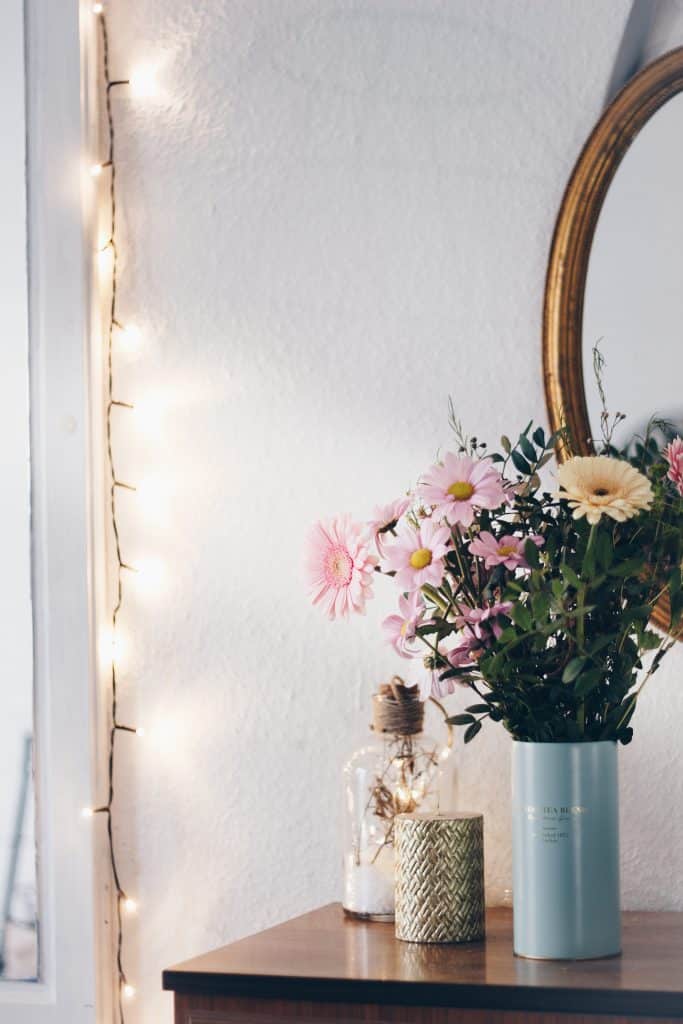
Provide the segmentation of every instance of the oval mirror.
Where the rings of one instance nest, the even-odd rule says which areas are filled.
[[[683,227],[683,46],[659,59],[631,80],[608,108],[587,141],[568,184],[555,229],[546,284],[544,316],[544,373],[547,403],[553,431],[566,423],[577,454],[591,453],[594,439],[603,437],[601,418],[603,407],[597,376],[602,377],[609,414],[623,414],[614,427],[613,443],[621,448],[643,436],[653,420],[660,435],[683,433],[683,345],[680,339],[683,321],[683,273],[680,255]],[[664,629],[669,622],[668,601],[662,600],[652,618]]]

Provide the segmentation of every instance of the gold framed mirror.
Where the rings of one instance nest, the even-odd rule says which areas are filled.
[[[614,269],[612,291],[619,286],[621,322],[605,313],[586,324],[589,269],[598,276],[594,248],[607,249],[596,230],[606,217],[614,232],[616,204],[609,190],[623,180],[621,214],[635,212],[640,199],[651,202],[666,186],[659,181],[649,182],[642,155],[645,145],[636,138],[650,141],[671,128],[660,120],[654,132],[654,115],[667,105],[667,118],[675,116],[671,102],[676,99],[676,115],[683,136],[683,46],[662,56],[630,80],[602,115],[582,150],[565,190],[554,232],[545,287],[543,323],[543,363],[546,400],[552,431],[566,424],[577,454],[591,454],[598,431],[594,413],[591,428],[590,401],[586,387],[592,380],[592,365],[584,369],[589,349],[603,338],[589,335],[594,320],[601,328],[606,321],[617,335],[630,321],[639,321],[628,306],[631,294],[639,296],[646,286],[638,275],[644,273],[660,284],[656,268],[638,267],[638,260],[654,259],[644,240],[629,251],[628,231],[614,240],[612,252],[616,264],[623,249],[627,270]],[[651,379],[657,362],[652,339],[641,335],[642,343],[648,346],[647,354],[638,348],[640,373],[625,369],[629,376],[629,394]],[[628,367],[629,355],[623,335],[610,338],[612,358]],[[671,242],[680,240],[683,223],[683,196],[680,223],[659,216],[659,221],[672,236]],[[665,630],[670,618],[667,598],[656,607],[652,620]],[[668,171],[670,178],[676,171],[661,155],[649,153],[650,168]],[[672,327],[669,343],[674,359],[683,361],[683,349]],[[680,192],[683,149],[676,179],[676,193]],[[655,295],[650,304],[650,313],[661,310]],[[628,155],[639,147],[639,165]],[[683,281],[680,288],[668,288],[668,293],[679,292],[683,303]],[[562,461],[568,454],[562,447],[557,454]],[[643,228],[645,211],[637,227]],[[675,380],[674,366],[668,376]]]

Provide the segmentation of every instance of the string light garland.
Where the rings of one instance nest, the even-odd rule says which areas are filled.
[[[116,563],[115,576],[115,598],[111,612],[111,636],[107,659],[109,664],[110,696],[107,763],[107,802],[97,807],[83,809],[83,816],[88,819],[100,814],[106,818],[109,861],[116,906],[115,931],[117,990],[116,1002],[120,1024],[124,1024],[124,1001],[134,997],[136,989],[129,981],[124,968],[123,915],[137,912],[137,902],[123,889],[114,842],[114,809],[117,738],[119,733],[130,733],[142,738],[144,729],[120,721],[118,717],[117,638],[118,619],[123,606],[126,574],[137,573],[136,569],[123,558],[117,511],[117,490],[123,489],[135,492],[137,487],[118,478],[115,467],[113,439],[113,420],[120,410],[125,411],[134,409],[132,404],[121,400],[115,395],[114,350],[120,338],[122,351],[137,346],[140,331],[133,325],[124,326],[117,317],[118,266],[115,137],[111,95],[115,88],[131,84],[129,79],[112,79],[109,66],[109,40],[104,3],[93,3],[92,13],[98,19],[101,35],[102,76],[105,89],[105,106],[108,153],[106,160],[91,165],[90,174],[96,181],[108,173],[109,179],[108,197],[110,213],[108,239],[99,250],[100,270],[109,272],[110,297],[105,331],[106,345],[107,398],[106,411],[106,454],[109,482],[109,519]]]

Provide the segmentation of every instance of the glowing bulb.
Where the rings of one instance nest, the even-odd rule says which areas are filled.
[[[118,338],[118,344],[122,351],[131,352],[136,351],[139,347],[141,339],[141,330],[134,324],[127,324],[120,327]]]
[[[81,815],[84,819],[88,819],[94,817],[94,811],[92,807],[84,807],[81,811]]]
[[[103,3],[98,3],[93,4],[92,10],[93,14],[98,15],[103,13],[104,7]]]
[[[99,177],[102,173],[103,169],[103,165],[100,163],[96,163],[90,166],[90,173],[93,178]]]
[[[396,790],[397,801],[400,807],[404,808],[410,805],[410,791],[407,787],[399,786]]]
[[[137,736],[141,738],[145,737],[145,729],[142,727],[137,727],[135,730]]]
[[[98,648],[102,671],[106,672],[111,669],[112,663],[119,667],[122,659],[125,657],[127,646],[126,641],[118,628],[115,634],[110,625],[102,629],[99,637]]]
[[[137,909],[137,902],[132,898],[126,897],[122,903],[123,908],[126,913],[132,914],[136,913]]]
[[[122,987],[122,991],[125,998],[131,999],[136,995],[136,990],[134,986],[128,983],[124,983]]]
[[[143,65],[133,70],[129,78],[130,89],[134,95],[141,98],[154,96],[157,92],[156,69],[150,65]]]

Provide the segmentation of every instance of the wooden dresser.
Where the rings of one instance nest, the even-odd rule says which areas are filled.
[[[487,912],[487,942],[460,946],[430,946],[402,943],[394,938],[393,925],[358,922],[345,917],[339,905],[331,905],[164,971],[163,987],[175,993],[175,1024],[275,1024],[280,1021],[397,1024],[626,1024],[670,1024],[683,1022],[683,913],[625,913],[623,919],[623,956],[602,961],[556,962],[523,960],[512,956],[511,912],[499,908]]]

